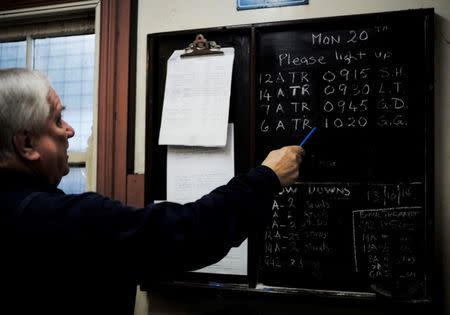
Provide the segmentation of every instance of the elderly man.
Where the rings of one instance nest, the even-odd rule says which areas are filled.
[[[0,275],[2,309],[10,309],[9,314],[132,314],[136,285],[158,275],[201,268],[218,261],[234,246],[238,246],[247,236],[250,223],[263,225],[265,218],[270,216],[271,200],[281,187],[293,183],[298,176],[303,150],[300,146],[289,146],[270,152],[264,162],[247,173],[239,176],[196,201],[184,205],[167,202],[149,205],[140,209],[130,207],[92,192],[75,195],[68,195],[56,188],[62,177],[69,172],[67,151],[69,138],[74,136],[74,130],[62,117],[63,105],[47,78],[40,72],[21,69],[7,69],[0,72],[0,196],[2,265]]]

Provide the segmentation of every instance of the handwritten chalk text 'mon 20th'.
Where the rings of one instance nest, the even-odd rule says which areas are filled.
[[[348,44],[362,42],[369,40],[369,32],[366,30],[349,30],[341,34],[331,33],[311,33],[311,44],[314,46],[326,46],[342,44],[343,43]]]
[[[350,30],[338,33],[334,32],[315,32],[311,33],[311,38],[310,38],[312,46],[328,46],[344,44],[357,44],[360,42],[365,42],[370,40],[371,34],[375,33],[379,33],[388,32],[391,28],[387,25],[378,25],[368,29]]]

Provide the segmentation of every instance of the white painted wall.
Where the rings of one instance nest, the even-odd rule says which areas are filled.
[[[435,194],[436,204],[435,211],[436,239],[438,260],[446,267],[450,262],[450,0],[310,0],[310,5],[240,11],[236,11],[236,0],[139,0],[138,17],[138,23],[136,109],[136,130],[135,171],[142,174],[145,170],[145,140],[146,56],[147,34],[152,33],[221,26],[303,19],[332,16],[368,13],[424,8],[434,8],[436,14],[435,47],[435,161]],[[446,309],[450,312],[450,273],[443,267],[445,274],[443,280],[445,300],[449,301]]]

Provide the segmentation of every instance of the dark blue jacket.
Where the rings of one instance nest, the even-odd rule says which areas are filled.
[[[31,176],[0,169],[1,270],[0,279],[1,293],[0,314],[9,306],[11,310],[7,314],[133,314],[136,285],[143,281],[179,271],[193,270],[216,262],[226,255],[230,248],[239,245],[247,237],[250,225],[261,225],[270,217],[271,202],[274,195],[281,187],[275,172],[266,167],[260,166],[243,175],[235,177],[229,183],[214,190],[197,201],[183,205],[167,202],[149,205],[141,209],[130,207],[95,193],[69,195]]]

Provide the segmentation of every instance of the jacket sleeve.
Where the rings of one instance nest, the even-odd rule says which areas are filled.
[[[216,262],[225,256],[231,247],[239,245],[248,235],[249,227],[263,224],[270,216],[273,196],[280,188],[280,183],[275,173],[268,167],[258,166],[246,174],[234,177],[229,183],[216,189],[196,201],[184,205],[168,202],[152,204],[137,209],[94,193],[86,193],[79,195],[66,195],[62,193],[34,193],[24,199],[15,216],[16,231],[24,238],[50,247],[64,248],[65,254],[75,258],[89,256],[92,262],[99,261],[98,265],[111,264],[110,269],[117,265],[117,271],[125,269],[135,269],[139,277],[144,273],[155,270],[172,272],[198,269]]]
[[[271,203],[275,194],[280,188],[279,180],[273,171],[266,167],[260,166],[243,175],[233,178],[228,184],[221,186],[194,202],[183,205],[168,202],[151,205],[145,233],[149,233],[149,237],[142,237],[142,239],[156,240],[153,245],[158,254],[147,257],[142,261],[149,261],[157,259],[171,270],[194,270],[215,263],[224,257],[232,247],[238,246],[247,238],[250,227],[264,226],[271,214]]]

